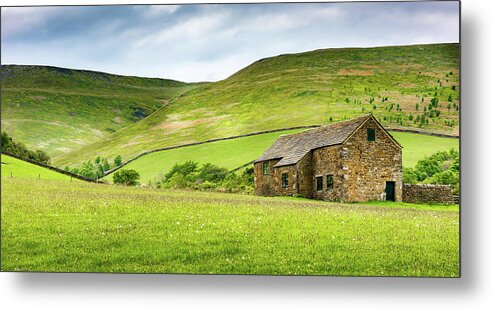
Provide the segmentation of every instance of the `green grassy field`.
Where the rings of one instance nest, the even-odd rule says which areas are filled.
[[[457,206],[430,206],[380,203],[358,204],[337,204],[293,198],[270,198],[228,194],[147,189],[92,184],[83,182],[70,183],[57,180],[13,179],[2,177],[2,199],[1,219],[2,271],[100,272],[164,273],[222,274],[343,275],[368,276],[408,276],[459,277],[459,214]]]
[[[426,135],[402,132],[389,132],[403,147],[402,154],[403,167],[413,168],[418,161],[439,151],[448,151],[453,148],[459,152],[459,139],[439,137]]]
[[[233,169],[252,161],[259,157],[281,134],[288,134],[295,131],[286,131],[265,134],[193,146],[157,152],[146,155],[132,162],[124,167],[126,169],[133,169],[139,172],[141,178],[140,182],[145,183],[158,181],[175,163],[182,163],[189,160],[201,163],[212,163],[229,169]],[[438,137],[420,134],[396,132],[389,132],[403,145],[403,167],[414,167],[418,160],[422,159],[438,151],[446,151],[452,148],[459,150],[459,139]],[[112,183],[112,173],[104,178]]]
[[[428,122],[422,125],[422,130],[458,134],[459,126],[459,111],[454,108],[459,102],[459,44],[434,44],[425,45],[366,48],[325,49],[296,54],[284,55],[260,60],[222,81],[206,84],[188,91],[166,107],[146,118],[90,145],[82,147],[71,153],[53,158],[57,166],[75,165],[98,156],[113,157],[120,153],[125,160],[152,149],[259,131],[304,125],[324,124],[350,118],[372,112],[383,125],[396,128],[420,127],[415,118],[423,115],[434,95],[439,99],[438,107],[439,117],[427,118]]]
[[[300,130],[290,130],[292,131],[276,132],[252,136],[229,140],[215,142],[199,145],[157,152],[146,155],[128,164],[123,168],[137,170],[140,175],[140,182],[143,183],[153,182],[162,178],[163,174],[167,173],[174,164],[189,161],[193,161],[201,163],[212,163],[228,169],[233,169],[252,161],[259,157],[280,135],[294,133]],[[112,181],[113,174],[111,174],[103,178],[109,181]]]
[[[2,65],[1,125],[15,140],[25,143],[28,148],[44,150],[52,157],[94,142],[140,120],[166,105],[175,97],[196,86],[170,80],[120,76],[96,72],[37,66]]]
[[[2,178],[11,178],[24,178],[48,180],[52,180],[79,181],[78,179],[71,179],[71,177],[27,162],[2,154],[1,157],[1,174]]]

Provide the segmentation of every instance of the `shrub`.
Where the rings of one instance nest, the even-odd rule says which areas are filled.
[[[456,150],[452,149],[449,151],[440,151],[422,160],[419,160],[415,168],[403,168],[403,181],[406,183],[422,183],[441,184],[452,185],[454,193],[459,191],[459,154]]]
[[[199,179],[203,181],[207,181],[209,182],[216,183],[225,179],[228,173],[229,173],[227,169],[214,165],[210,163],[205,163],[201,168],[198,175]]]
[[[430,178],[426,180],[427,183],[436,184],[442,184],[451,185],[453,186],[458,184],[459,182],[459,177],[457,173],[451,170],[446,170],[435,174]]]
[[[37,161],[44,164],[49,165],[50,163],[50,158],[45,152],[40,150],[36,150],[35,155],[35,161]]]
[[[95,179],[99,177],[99,172],[96,164],[95,166],[91,161],[88,161],[84,163],[83,164],[78,173],[80,175],[88,178]]]
[[[134,170],[128,169],[117,170],[113,175],[113,182],[116,184],[121,184],[129,186],[133,186],[138,184],[138,180],[140,179],[140,176],[138,172]]]
[[[206,163],[199,167],[197,162],[190,161],[180,164],[175,164],[164,176],[158,187],[180,189],[184,189],[203,190],[207,191],[214,190],[226,192],[242,192],[249,193],[253,191],[254,172],[253,168],[246,168],[244,172],[240,175],[230,172],[225,168],[214,165],[210,163]]]
[[[165,176],[164,181],[168,181],[170,179],[176,174],[178,174],[187,177],[191,177],[192,175],[190,174],[197,172],[198,168],[198,163],[192,161],[188,161],[182,164],[177,164],[177,162]]]

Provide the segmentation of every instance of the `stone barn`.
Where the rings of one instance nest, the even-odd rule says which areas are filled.
[[[343,121],[293,134],[282,136],[254,162],[254,188],[255,194],[265,196],[298,195],[321,200],[348,202],[381,201],[402,201],[402,147],[382,126],[371,113],[354,119]]]

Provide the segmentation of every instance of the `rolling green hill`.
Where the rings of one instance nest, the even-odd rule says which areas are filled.
[[[41,149],[53,156],[69,152],[84,145],[92,143],[144,118],[167,104],[175,97],[197,85],[170,80],[120,76],[97,72],[37,66],[1,65],[2,78],[1,101],[1,121],[2,129],[10,133],[15,139],[24,143],[30,148]]]
[[[459,44],[433,44],[424,45],[365,48],[328,49],[280,56],[260,60],[222,81],[203,85],[189,91],[148,117],[90,145],[82,147],[73,152],[55,157],[53,161],[58,166],[75,165],[100,155],[109,158],[121,153],[125,161],[145,151],[163,147],[266,130],[305,125],[324,124],[354,117],[371,112],[386,126],[397,128],[414,128],[457,135],[459,130]]]
[[[239,138],[230,140],[220,141],[204,144],[156,152],[145,155],[125,166],[124,169],[133,169],[139,172],[140,176],[140,182],[144,184],[151,182],[159,181],[172,167],[175,163],[183,163],[189,160],[201,163],[211,163],[229,169],[234,169],[254,160],[260,156],[280,135],[293,133],[300,130],[290,130],[292,131],[277,132]],[[438,151],[447,151],[452,148],[459,149],[459,139],[430,136],[421,134],[401,132],[390,132],[403,147],[403,167],[414,167],[418,160],[422,159]],[[104,179],[112,182],[113,175],[109,174]]]
[[[1,175],[3,179],[4,177],[11,178],[19,178],[40,179],[76,181],[80,181],[75,178],[71,179],[71,177],[42,167],[37,165],[2,154],[1,157]]]

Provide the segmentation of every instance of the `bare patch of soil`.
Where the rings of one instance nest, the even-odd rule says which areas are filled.
[[[340,75],[357,76],[370,76],[374,75],[373,71],[365,70],[346,69],[342,69],[336,74]]]

